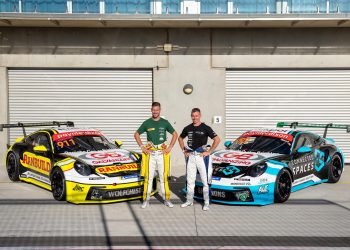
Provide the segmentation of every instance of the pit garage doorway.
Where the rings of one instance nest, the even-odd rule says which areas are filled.
[[[9,97],[9,123],[15,123],[20,122],[73,121],[76,127],[90,127],[102,130],[109,138],[123,141],[124,147],[134,150],[138,148],[133,138],[133,134],[144,119],[150,117],[150,109],[152,101],[153,89],[152,70],[127,70],[95,69],[79,69],[75,70],[65,69],[8,69]],[[9,136],[11,144],[17,137],[22,135],[21,129],[10,129]],[[27,131],[36,130],[28,127]]]
[[[225,127],[226,135],[226,140],[230,140],[234,139],[247,129],[263,127],[275,127],[278,121],[321,123],[330,123],[350,125],[350,69],[325,69],[321,70],[311,69],[295,69],[291,70],[279,69],[269,69],[233,70],[226,70],[226,123]],[[327,136],[335,140],[342,150],[345,155],[345,162],[350,164],[350,135],[345,130],[329,129]],[[322,136],[324,129],[302,128],[298,129],[316,132]]]

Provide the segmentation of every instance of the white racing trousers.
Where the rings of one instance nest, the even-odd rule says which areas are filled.
[[[203,186],[203,195],[204,201],[205,203],[209,203],[209,184],[211,183],[212,169],[211,156],[203,157],[199,154],[201,153],[193,152],[195,153],[191,153],[187,159],[187,193],[186,198],[188,202],[192,203],[193,201],[194,191],[196,178],[197,174],[197,170],[198,170]]]
[[[161,150],[155,150],[148,154],[142,154],[142,176],[144,176],[144,185],[143,200],[149,200],[152,189],[154,175],[156,170],[158,171],[161,192],[163,200],[170,200],[170,191],[168,182],[168,178],[170,175],[170,153],[165,156]]]

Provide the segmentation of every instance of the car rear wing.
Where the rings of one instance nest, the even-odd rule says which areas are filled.
[[[54,122],[49,122],[31,123],[23,123],[19,122],[15,124],[0,124],[0,131],[3,131],[4,128],[22,128],[23,132],[23,135],[26,136],[26,133],[25,128],[28,127],[32,127],[51,126],[56,126],[61,127],[59,126],[64,125],[68,127],[74,127],[74,122],[70,121],[63,122],[53,121]]]
[[[294,129],[298,127],[302,127],[321,128],[325,128],[323,136],[323,138],[326,138],[328,128],[341,129],[346,129],[346,133],[350,133],[350,125],[332,124],[334,123],[322,124],[307,123],[291,122],[278,122],[277,125],[277,127],[289,127]]]

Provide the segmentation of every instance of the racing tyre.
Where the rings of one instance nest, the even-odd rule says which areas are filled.
[[[19,158],[14,152],[10,152],[7,158],[6,165],[8,175],[10,179],[10,180],[15,182],[20,180],[19,177]]]
[[[292,179],[291,175],[289,171],[285,169],[282,169],[277,176],[275,184],[274,197],[274,201],[277,203],[282,203],[288,200],[289,196],[290,196],[292,184]]]
[[[52,193],[54,198],[59,201],[63,201],[66,200],[66,186],[64,174],[62,170],[58,167],[56,167],[53,171],[51,175],[51,183]]]
[[[341,176],[343,170],[342,165],[342,161],[339,155],[337,154],[332,157],[331,163],[329,167],[328,178],[328,182],[330,183],[334,183],[338,182]]]

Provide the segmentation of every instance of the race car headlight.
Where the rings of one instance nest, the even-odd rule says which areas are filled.
[[[89,166],[79,162],[75,162],[74,165],[74,169],[80,174],[84,176],[88,176],[88,175],[92,174],[92,171],[90,167]]]
[[[248,174],[249,176],[253,177],[257,177],[261,175],[265,172],[267,168],[267,164],[265,163],[261,163],[263,164],[258,164],[254,166],[252,166]]]

